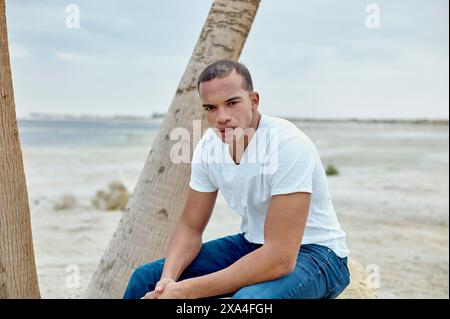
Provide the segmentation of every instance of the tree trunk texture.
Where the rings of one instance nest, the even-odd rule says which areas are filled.
[[[28,196],[21,149],[18,132],[9,55],[5,8],[5,0],[0,0],[0,298],[40,298],[33,247]]]
[[[130,275],[135,267],[162,257],[172,230],[181,213],[186,196],[190,170],[190,164],[173,164],[170,158],[170,151],[173,145],[180,142],[170,140],[170,133],[174,128],[182,127],[191,132],[191,140],[183,140],[184,143],[191,143],[191,156],[193,151],[192,138],[193,120],[204,120],[200,101],[197,91],[197,79],[201,71],[209,64],[219,59],[225,58],[238,60],[261,0],[214,0],[211,8],[191,58],[183,75],[170,107],[154,143],[125,212],[91,280],[86,293],[86,298],[121,298]]]

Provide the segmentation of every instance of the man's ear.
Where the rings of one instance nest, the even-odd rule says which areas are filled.
[[[259,105],[259,93],[255,91],[251,93],[250,96],[251,101],[252,105],[252,109],[256,109]]]

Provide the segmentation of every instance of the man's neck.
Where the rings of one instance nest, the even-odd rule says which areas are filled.
[[[230,152],[234,161],[238,166],[246,149],[251,140],[256,133],[257,128],[258,129],[261,118],[261,113],[258,112],[254,117],[254,122],[246,131],[241,139],[237,141],[233,141],[232,147],[230,144]]]

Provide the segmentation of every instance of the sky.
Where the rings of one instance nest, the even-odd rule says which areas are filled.
[[[346,118],[449,119],[449,2],[445,0],[282,0],[262,0],[256,17],[239,61],[248,67],[252,75],[255,89],[260,93],[260,111],[271,115],[307,118]],[[211,5],[211,0],[122,1],[118,0],[7,0],[7,22],[17,115],[21,117],[33,112],[83,115],[127,115],[148,116],[168,109],[193,50]],[[72,4],[79,8],[79,28],[68,28],[65,22],[75,22]]]

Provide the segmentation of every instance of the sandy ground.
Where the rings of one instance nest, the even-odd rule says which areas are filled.
[[[340,174],[329,178],[330,189],[339,219],[348,236],[348,244],[353,258],[379,275],[379,298],[449,298],[449,131],[447,126],[392,124],[325,123],[300,123],[301,127],[316,143],[325,165],[332,164],[339,168]],[[121,216],[121,212],[107,212],[91,209],[88,199],[114,179],[121,179],[129,189],[133,189],[148,152],[148,147],[65,149],[57,149],[27,146],[23,148],[31,208],[34,244],[41,293],[43,298],[81,298]],[[239,217],[228,208],[221,196],[203,239],[207,240],[237,232],[239,228]],[[73,194],[80,201],[74,209],[60,211],[54,210],[54,203],[65,193]]]

